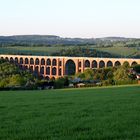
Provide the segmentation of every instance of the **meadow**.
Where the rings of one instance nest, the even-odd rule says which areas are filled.
[[[130,47],[132,48],[128,47],[118,46],[114,46],[112,47],[97,47],[93,48],[99,51],[106,52],[107,52],[114,55],[118,55],[122,57],[132,57],[132,58],[137,55],[140,55],[140,49],[136,47]]]
[[[0,47],[0,53],[3,54],[24,54],[31,55],[29,54],[36,55],[53,55],[51,54],[56,53],[63,49],[67,50],[70,49],[74,49],[75,46],[62,47],[64,46],[55,47],[51,46],[53,47],[44,47],[46,46],[42,47],[44,46],[39,47],[41,46],[31,47],[20,46],[17,46],[13,47]]]
[[[95,88],[71,89],[30,91],[0,91],[0,140],[65,140],[140,140],[140,86],[119,86],[121,87]]]
[[[74,46],[63,46],[59,45],[61,46],[54,46],[48,47],[44,46],[28,47],[23,46],[5,47],[0,47],[0,54],[18,54],[35,55],[53,55],[55,53],[60,53],[61,50],[66,50],[66,51],[70,49],[76,50],[74,49],[79,47],[72,45]],[[132,47],[130,48],[121,46],[105,47],[96,47],[95,45],[91,45],[89,46],[82,46],[79,48],[87,49],[87,48],[92,50],[93,49],[98,51],[103,52],[109,53],[116,56],[125,57],[132,57],[132,58],[138,55],[139,57],[140,53],[140,49],[137,47]],[[101,55],[97,56],[100,57],[101,57]]]

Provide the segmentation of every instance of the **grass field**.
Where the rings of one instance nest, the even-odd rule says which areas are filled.
[[[77,89],[55,90],[33,91],[0,91],[0,140],[140,140],[140,86],[128,86],[126,87],[105,88]]]
[[[93,48],[99,51],[106,52],[107,52],[114,55],[118,55],[124,57],[132,57],[138,55],[140,55],[140,50],[137,48],[135,48],[131,47],[133,48],[123,47],[115,46],[117,47],[99,47]]]
[[[52,55],[52,53],[56,53],[63,49],[67,50],[68,49],[72,49],[76,46],[60,47],[62,46],[58,47],[29,47],[18,46],[14,47],[0,47],[0,53],[3,54],[26,54],[41,55]]]
[[[17,46],[15,47],[0,47],[0,53],[3,54],[24,54],[31,55],[29,54],[36,55],[52,55],[52,54],[60,52],[62,49],[66,50],[71,49],[75,49],[76,46],[67,46],[63,47],[65,46],[53,47],[54,46],[50,47],[42,47],[44,46],[40,47],[39,46],[37,47],[27,47],[21,46]],[[137,55],[140,55],[140,49],[138,48],[133,48],[133,47],[131,48],[119,46],[113,47],[96,47],[93,45],[94,46],[90,46],[87,48],[91,49],[95,49],[102,52],[107,52],[113,55],[116,55],[122,57],[132,57],[132,58]],[[82,46],[82,48],[86,48],[88,47],[86,46]]]

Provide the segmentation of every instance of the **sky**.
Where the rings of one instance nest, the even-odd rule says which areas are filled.
[[[133,37],[140,38],[140,0],[0,0],[0,35],[30,35],[34,34],[47,35],[57,35],[63,37],[73,37],[92,38],[112,36]]]

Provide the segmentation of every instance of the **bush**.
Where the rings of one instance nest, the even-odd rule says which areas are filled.
[[[108,80],[104,80],[102,83],[103,86],[114,85],[114,80],[112,79],[107,79]]]
[[[122,85],[133,84],[137,84],[138,83],[137,80],[133,80],[129,79],[127,80],[123,80],[115,81],[115,85]]]
[[[57,79],[56,79],[54,83],[54,88],[58,89],[59,88],[63,88],[68,86],[69,85],[69,81],[67,77],[62,77]]]
[[[132,68],[138,73],[140,73],[140,65],[136,65]]]

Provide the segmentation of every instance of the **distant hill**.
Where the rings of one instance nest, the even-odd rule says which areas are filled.
[[[110,42],[119,41],[129,41],[134,39],[135,38],[131,38],[119,37],[106,37],[102,38],[99,38],[100,40],[105,41],[112,41]]]
[[[64,45],[77,45],[92,44],[96,44],[104,42],[108,42],[123,41],[128,41],[133,39],[121,37],[113,37],[97,38],[88,38],[90,39],[84,38],[63,38],[58,36],[52,35],[17,35],[15,36],[0,36],[0,46],[11,45],[15,46],[17,45],[21,46],[20,45],[26,46],[27,45],[32,45],[30,46],[37,45],[55,45],[59,44]]]
[[[19,35],[17,36],[0,36],[0,44],[13,45],[50,45],[59,44],[68,45],[85,44],[95,44],[95,39],[89,39],[73,38],[63,38],[58,36],[50,35]]]

